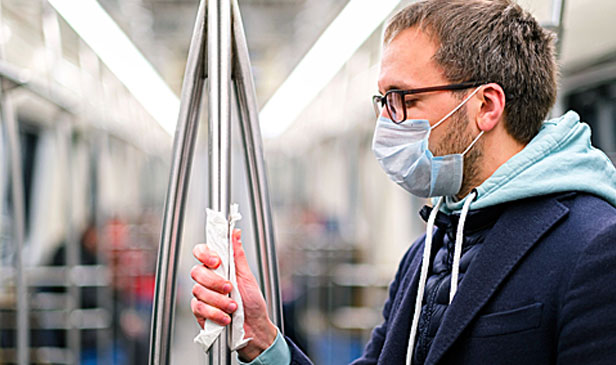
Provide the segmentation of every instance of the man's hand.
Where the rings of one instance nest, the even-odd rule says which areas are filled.
[[[260,290],[256,279],[250,270],[241,242],[241,233],[239,229],[235,229],[232,235],[232,240],[238,288],[243,302],[245,318],[244,327],[246,337],[252,339],[247,346],[237,352],[243,361],[251,361],[272,344],[276,337],[278,331],[268,316],[265,300]],[[212,271],[222,264],[219,256],[208,249],[206,244],[197,244],[193,250],[193,255],[204,265],[195,265],[191,271],[191,277],[197,282],[194,286],[192,292],[194,297],[191,301],[191,309],[202,329],[206,320],[211,320],[223,326],[231,323],[231,315],[237,308],[237,304],[227,295],[231,292],[232,284]]]

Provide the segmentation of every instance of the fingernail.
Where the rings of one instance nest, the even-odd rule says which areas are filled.
[[[230,292],[232,288],[230,284],[229,285],[228,283],[223,286],[223,291],[224,293],[228,293]]]
[[[231,320],[232,319],[228,316],[225,316],[224,319],[224,324],[226,325],[230,324]]]
[[[228,305],[227,310],[229,312],[234,312],[237,308],[237,304],[233,302],[232,302]]]
[[[211,266],[216,266],[218,263],[218,259],[215,257],[210,257],[208,260],[208,265]]]

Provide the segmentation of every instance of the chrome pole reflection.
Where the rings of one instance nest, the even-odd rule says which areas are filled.
[[[180,248],[184,210],[197,130],[201,100],[205,76],[204,64],[206,35],[205,31],[206,9],[206,0],[201,0],[198,11],[190,47],[181,95],[182,100],[175,135],[171,171],[165,207],[156,273],[156,285],[153,305],[149,363],[155,365],[169,363],[176,287],[177,261]]]
[[[230,88],[231,78],[231,9],[229,0],[208,0],[208,19],[207,23],[208,39],[207,57],[208,67],[208,167],[209,207],[228,216],[230,200],[231,146],[231,92]],[[231,363],[231,357],[227,346],[228,340],[227,336],[231,334],[231,326],[224,329],[209,351],[210,364],[226,365]],[[228,261],[226,267],[230,267]],[[225,276],[229,278],[229,272]]]
[[[258,115],[258,108],[247,43],[240,12],[238,1],[233,0],[233,49],[235,57],[234,72],[233,77],[240,110],[240,122],[246,158],[248,179],[253,211],[252,216],[257,248],[259,277],[262,291],[266,299],[271,320],[282,330],[283,326],[282,306],[279,289],[278,263],[276,255],[271,212],[263,153],[262,140]]]

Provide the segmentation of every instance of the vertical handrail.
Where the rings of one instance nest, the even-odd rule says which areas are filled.
[[[65,247],[65,262],[68,287],[66,304],[67,314],[67,343],[73,358],[74,363],[79,363],[81,358],[81,345],[79,324],[77,321],[76,310],[80,309],[81,303],[81,292],[76,283],[76,279],[73,275],[75,267],[79,264],[81,254],[80,243],[76,238],[75,229],[72,218],[73,198],[73,168],[71,159],[72,155],[70,150],[72,145],[72,126],[65,116],[59,113],[58,124],[58,139],[61,146],[62,160],[66,165],[66,183],[63,187],[65,190],[64,213],[66,221],[65,230],[66,234]],[[47,54],[47,71],[49,86],[53,81],[53,72],[58,68],[62,58],[62,50],[61,37],[57,14],[46,0],[41,0],[44,43]]]
[[[566,4],[566,0],[552,0],[551,18],[549,23],[546,28],[556,33],[556,43],[555,45],[556,61],[559,62],[562,56],[562,49],[564,34],[564,19]],[[550,118],[554,118],[564,113],[563,104],[564,101],[562,93],[558,92],[558,96],[555,104],[552,108],[549,115]]]
[[[165,207],[156,273],[155,295],[153,304],[149,362],[151,365],[168,364],[170,360],[170,352],[176,285],[177,263],[181,239],[183,218],[189,179],[198,124],[199,111],[205,76],[204,63],[206,35],[205,31],[206,9],[206,0],[201,0],[198,11],[190,47],[182,89],[181,104],[175,135],[171,171]]]
[[[25,195],[23,181],[23,173],[21,151],[16,114],[11,98],[7,93],[7,80],[3,78],[0,81],[0,110],[2,122],[6,125],[9,149],[11,172],[11,185],[14,237],[16,278],[17,296],[16,306],[17,316],[17,364],[22,365],[29,364],[29,316],[28,289],[24,269],[23,251],[25,240]],[[4,60],[5,54],[3,42],[0,46],[0,60]],[[2,6],[0,2],[0,21],[2,18]],[[0,29],[0,36],[3,36],[4,29]]]
[[[101,165],[104,147],[108,144],[107,140],[108,136],[104,133],[97,132],[91,139],[90,160],[91,164],[92,198],[92,202],[94,209],[92,213],[94,218],[93,222],[96,228],[96,255],[98,264],[106,263],[106,250],[104,230],[106,218],[103,207],[102,188],[102,176]],[[113,352],[113,329],[110,325],[110,327],[98,330],[96,335],[97,353],[98,359],[102,358],[103,363],[108,360]],[[113,288],[110,286],[99,286],[96,291],[98,305],[112,316],[113,310]],[[109,284],[112,280],[109,264],[107,264],[107,269],[105,273],[108,277]]]
[[[67,306],[67,325],[68,331],[67,340],[68,346],[71,351],[73,358],[75,364],[80,363],[81,355],[80,323],[78,323],[77,310],[81,309],[81,291],[77,284],[78,279],[75,275],[75,268],[80,262],[81,252],[80,243],[76,236],[75,227],[73,223],[73,182],[74,174],[71,149],[72,147],[72,126],[65,116],[61,115],[58,121],[58,135],[62,153],[62,159],[66,165],[65,203],[65,209],[64,213],[66,221],[66,238],[65,261],[68,285]]]
[[[252,217],[254,221],[256,244],[257,244],[258,266],[261,288],[266,300],[270,317],[274,323],[283,331],[283,325],[282,304],[279,289],[278,263],[276,255],[273,226],[263,152],[262,141],[258,116],[258,108],[247,43],[239,7],[237,0],[233,0],[232,4],[233,18],[233,42],[235,59],[233,76],[237,95],[240,106],[240,124],[245,150],[247,172],[253,211]]]
[[[88,224],[93,224],[95,228],[96,246],[95,255],[97,264],[105,266],[104,274],[111,284],[111,270],[106,257],[106,248],[104,231],[106,218],[101,191],[102,178],[101,163],[104,146],[108,145],[107,141],[108,135],[98,130],[88,137],[88,163],[90,187],[90,201],[91,207],[90,211],[91,217]],[[103,99],[104,95],[101,85],[102,81],[100,70],[100,61],[95,55],[92,62],[86,62],[86,52],[93,52],[80,41],[79,61],[80,68],[91,75],[96,75],[97,80],[95,88],[84,78],[82,82],[84,88],[82,92],[93,96],[95,101],[93,105],[94,109],[99,111],[103,122],[106,122],[107,113],[103,112],[105,103]],[[113,326],[106,326],[96,330],[96,352],[98,359],[104,359],[98,362],[107,362],[113,352]],[[113,290],[112,285],[105,285],[96,287],[96,305],[111,316],[113,312]]]
[[[208,39],[207,43],[208,83],[208,182],[209,194],[208,201],[209,207],[215,211],[221,212],[227,217],[229,213],[230,196],[231,152],[231,88],[231,8],[229,0],[208,0],[208,19],[207,23]],[[228,348],[228,340],[227,336],[231,334],[231,327],[225,327],[221,334],[213,344],[209,352],[210,358],[210,364],[221,365],[231,364],[231,358]],[[229,278],[228,271],[225,277]],[[226,268],[230,266],[227,261]],[[227,259],[232,260],[232,256]]]
[[[176,264],[181,242],[181,228],[186,191],[192,158],[201,98],[206,70],[208,79],[208,206],[227,215],[230,203],[231,177],[231,84],[233,78],[240,111],[240,122],[251,191],[254,224],[256,228],[258,261],[262,290],[269,305],[268,310],[272,320],[282,328],[282,315],[278,281],[278,270],[273,237],[273,229],[264,166],[258,118],[258,111],[246,40],[236,0],[232,5],[229,0],[201,0],[189,52],[182,92],[182,99],[175,139],[170,184],[168,190],[158,259],[150,344],[150,365],[169,364],[175,290]],[[223,365],[231,364],[232,360],[227,346],[230,330],[225,330],[210,349],[210,364]]]
[[[562,39],[564,31],[564,27],[563,25],[566,2],[565,0],[552,0],[552,12],[551,21],[556,31],[557,35],[557,40],[556,47],[557,57],[560,58],[562,49]]]
[[[17,349],[18,365],[29,365],[29,304],[27,299],[28,291],[24,268],[23,250],[25,241],[25,203],[21,149],[15,112],[10,96],[5,91],[6,80],[2,79],[1,84],[0,99],[1,117],[6,126],[10,156],[12,207],[13,218],[15,257],[17,297],[16,305],[17,317]]]

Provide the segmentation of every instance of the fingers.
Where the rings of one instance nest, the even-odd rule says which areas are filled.
[[[229,297],[225,295],[209,290],[198,284],[194,284],[192,292],[194,297],[200,301],[204,303],[219,309],[225,312],[230,314],[234,312],[239,306]]]
[[[237,228],[235,228],[232,233],[232,240],[233,242],[242,240],[241,239],[241,230]]]
[[[241,238],[241,231],[238,229],[234,229],[232,236],[232,242],[233,246],[234,258],[236,266],[236,271],[237,275],[245,277],[248,275],[252,275],[246,257],[245,252],[242,245]]]
[[[237,308],[237,303],[227,296],[232,290],[231,283],[212,271],[221,264],[220,259],[214,252],[209,250],[205,244],[194,246],[193,255],[205,265],[195,265],[191,271],[191,277],[198,283],[193,288],[194,297],[191,301],[191,310],[202,327],[206,320],[211,320],[221,325],[227,325],[230,321],[230,316]],[[268,316],[265,303],[255,278],[250,270],[241,241],[241,233],[239,229],[235,229],[231,235],[238,286],[244,303],[245,325],[252,321],[257,323]]]
[[[216,269],[221,263],[219,256],[214,252],[208,249],[207,244],[197,244],[193,249],[193,254],[195,258],[208,267],[212,269]]]
[[[200,325],[203,327],[205,320],[211,320],[222,326],[225,326],[231,323],[231,317],[219,309],[211,306],[200,301],[195,298],[191,298],[191,309],[193,313],[197,319]]]
[[[232,285],[229,281],[224,279],[210,269],[202,265],[195,265],[191,270],[191,275],[192,279],[198,283],[206,288],[217,292],[225,295],[230,293],[232,289]]]

